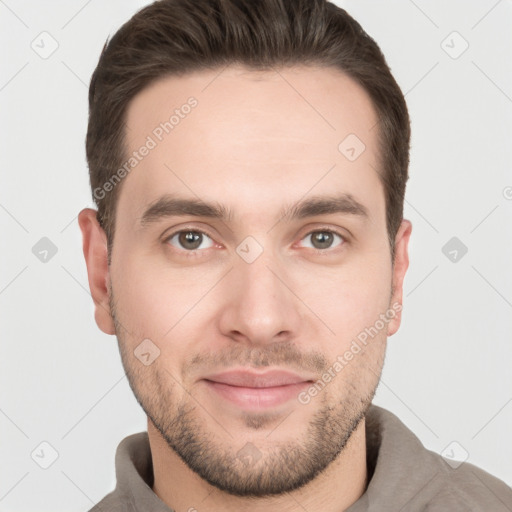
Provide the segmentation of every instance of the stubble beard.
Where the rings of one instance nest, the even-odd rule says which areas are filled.
[[[116,330],[122,362],[131,388],[137,400],[150,420],[171,448],[191,470],[213,486],[232,495],[242,497],[263,497],[284,494],[304,486],[325,470],[340,454],[365,415],[374,397],[381,373],[369,384],[363,379],[359,382],[351,382],[351,388],[342,400],[333,402],[332,396],[325,390],[314,399],[321,404],[313,415],[301,439],[277,443],[270,449],[262,449],[249,442],[241,448],[233,448],[233,436],[209,413],[188,392],[182,392],[183,399],[176,401],[175,396],[183,391],[168,372],[157,364],[145,368],[134,356],[129,341],[122,338],[121,333],[125,332],[116,316],[113,298],[111,293],[111,310]],[[243,422],[252,433],[277,423],[276,429],[285,428],[293,418],[293,412],[279,424],[272,413],[244,413]],[[213,431],[222,430],[223,441]],[[383,359],[377,364],[382,369]]]

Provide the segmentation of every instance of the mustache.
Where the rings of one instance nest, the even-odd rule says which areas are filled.
[[[197,370],[203,371],[208,370],[218,370],[227,369],[236,366],[247,366],[255,369],[273,366],[283,367],[292,370],[322,373],[328,366],[328,362],[324,355],[317,351],[301,352],[292,342],[276,342],[264,347],[256,347],[252,348],[242,345],[231,346],[214,353],[208,352],[198,353],[184,364],[183,369],[185,373],[193,373]]]

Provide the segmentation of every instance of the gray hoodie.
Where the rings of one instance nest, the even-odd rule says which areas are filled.
[[[393,414],[379,406],[371,405],[366,416],[367,469],[369,482],[365,492],[346,512],[512,512],[512,489],[503,482],[469,463],[450,464],[438,454],[426,449],[415,435]],[[152,491],[153,477],[151,453],[147,432],[142,432],[127,437],[118,446],[115,459],[117,483],[115,490],[98,503],[90,512],[174,512]]]

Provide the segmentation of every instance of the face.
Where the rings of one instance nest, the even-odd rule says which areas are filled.
[[[354,81],[334,69],[290,68],[278,72],[257,72],[232,66],[219,74],[219,70],[162,79],[135,96],[127,112],[127,146],[142,157],[124,179],[119,197],[111,267],[106,266],[105,238],[91,211],[82,211],[80,219],[98,326],[106,333],[116,334],[130,385],[152,424],[181,459],[204,480],[231,494],[261,496],[287,492],[308,482],[335,461],[364,416],[374,394],[382,368],[387,336],[398,330],[410,224],[404,220],[396,239],[396,259],[393,267],[386,228],[384,191],[377,172],[380,167],[375,112],[368,96]]]

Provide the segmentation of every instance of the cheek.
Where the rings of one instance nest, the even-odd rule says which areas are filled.
[[[203,278],[195,273],[192,280],[189,272],[164,268],[154,261],[145,262],[143,258],[132,257],[119,261],[115,267],[116,271],[112,278],[116,302],[116,306],[120,319],[127,323],[127,327],[129,331],[139,332],[150,338],[163,341],[172,335],[182,322],[192,316],[197,305],[211,286],[212,276]]]
[[[212,311],[211,297],[206,296],[219,278],[212,272],[201,275],[197,272],[190,279],[191,271],[160,268],[156,265],[146,265],[134,259],[127,259],[116,267],[116,274],[112,277],[118,319],[130,334],[123,331],[122,344],[126,353],[131,357],[143,340],[149,339],[158,349],[158,358],[155,367],[162,369],[163,382],[173,383],[175,379],[182,379],[182,364],[191,354],[199,350],[201,343],[207,335],[208,319]],[[152,364],[147,370],[152,371],[154,368]],[[204,335],[198,337],[198,332]]]
[[[362,261],[356,265],[348,266],[320,279],[316,280],[315,292],[309,293],[309,297],[305,301],[334,332],[338,343],[348,343],[363,330],[374,325],[389,308],[389,299],[391,291],[391,270],[385,264],[379,263],[365,265]],[[381,327],[380,322],[376,327]]]

